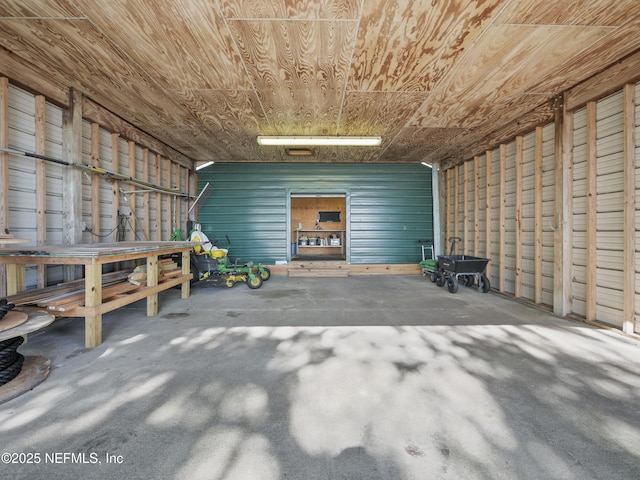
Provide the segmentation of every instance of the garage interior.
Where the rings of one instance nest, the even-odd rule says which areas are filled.
[[[2,470],[12,478],[257,478],[609,478],[632,479],[640,464],[639,369],[640,267],[638,225],[640,174],[640,4],[634,0],[584,2],[516,0],[406,2],[397,0],[255,0],[9,1],[0,6],[0,298],[11,300],[65,285],[80,285],[77,299],[43,308],[52,321],[33,330],[19,349],[27,358],[39,358],[41,382],[16,396],[1,397],[11,383],[0,386],[0,430],[9,456]],[[232,237],[231,255],[269,265],[274,277],[254,291],[241,285],[228,289],[188,281],[189,226],[196,222],[210,237]],[[458,252],[487,259],[491,293],[481,294],[472,286],[451,294],[420,275],[420,240],[428,240],[440,256],[455,236]],[[264,146],[257,136],[381,137],[380,146]],[[145,284],[136,291],[127,277],[111,285],[110,277],[137,264],[146,265]],[[316,277],[301,278],[290,271],[295,262],[317,263]],[[0,343],[15,337],[0,323]],[[40,453],[41,463],[24,463],[27,454]],[[55,452],[87,454],[67,461]],[[173,258],[165,258],[154,249],[171,249]],[[208,183],[211,193],[195,202]]]

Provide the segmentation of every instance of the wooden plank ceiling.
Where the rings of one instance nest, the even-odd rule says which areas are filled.
[[[18,58],[64,86],[76,88],[97,103],[198,162],[272,162],[276,161],[383,162],[458,161],[502,127],[526,116],[543,122],[552,117],[554,97],[640,48],[640,2],[636,0],[307,0],[3,0],[0,4],[0,73],[20,82],[1,59]],[[313,157],[290,158],[282,147],[259,147],[256,135],[382,135],[383,145],[375,148],[317,148]]]

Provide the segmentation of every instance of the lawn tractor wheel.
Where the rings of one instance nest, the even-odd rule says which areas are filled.
[[[246,282],[248,287],[252,289],[257,289],[261,287],[263,283],[263,280],[260,275],[254,275],[253,278],[251,276],[247,276],[247,278]]]

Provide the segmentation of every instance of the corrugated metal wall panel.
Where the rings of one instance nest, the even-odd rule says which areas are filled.
[[[491,244],[492,258],[490,259],[492,264],[490,283],[496,288],[499,284],[500,260],[499,253],[501,248],[500,239],[500,150],[496,149],[492,151],[492,180],[492,196],[490,200],[491,204]]]
[[[505,291],[512,294],[515,294],[516,242],[516,224],[515,220],[516,216],[515,202],[516,184],[516,143],[513,141],[506,144],[506,162],[505,217],[505,243],[503,247],[505,251]]]
[[[555,217],[555,203],[554,199],[555,193],[555,123],[551,123],[543,127],[543,176],[542,181],[543,187],[542,196],[543,226],[542,243],[542,304],[553,306],[553,286],[554,282],[553,273],[554,267],[553,263],[554,255],[554,229],[557,223]]]
[[[574,153],[573,166],[573,212],[572,279],[571,291],[573,302],[573,311],[581,315],[586,315],[586,240],[587,236],[586,227],[587,223],[586,218],[587,203],[586,190],[587,184],[586,180],[587,174],[586,165],[587,117],[586,107],[574,112],[574,120],[573,149]]]
[[[93,241],[103,243],[113,241],[112,231],[117,225],[113,225],[112,216],[112,183],[103,177],[100,177],[99,201],[100,203],[99,209],[100,219],[100,231],[94,233],[98,235]],[[111,133],[100,127],[99,132],[99,163],[101,167],[111,172],[113,165],[112,158],[112,144]]]
[[[473,255],[475,248],[475,179],[473,161],[470,161],[467,170],[467,178],[465,178],[466,184],[466,197],[468,200],[466,209],[467,213],[466,226],[466,239],[463,237],[464,253],[467,254]]]
[[[598,320],[617,326],[622,326],[622,307],[623,303],[622,286],[623,263],[622,259],[623,241],[623,213],[624,201],[622,172],[623,168],[623,95],[621,91],[597,102],[597,119],[596,123],[597,135],[596,145],[597,159],[597,272],[596,316]],[[603,255],[608,255],[608,261],[603,261]],[[619,255],[619,261],[612,260]]]
[[[46,170],[47,181],[46,188],[46,213],[47,235],[47,243],[55,245],[62,245],[63,237],[62,227],[63,223],[62,201],[63,179],[63,166],[53,163],[46,163]],[[46,131],[46,154],[54,158],[63,158],[62,121],[63,113],[62,109],[47,102],[45,110],[46,121],[45,125]],[[58,281],[62,281],[62,267],[54,267],[58,270],[57,275],[53,275],[50,267],[47,274],[49,279]]]
[[[465,225],[464,208],[465,193],[464,172],[463,166],[460,166],[457,171],[457,200],[456,223],[454,232],[454,236],[460,237],[463,241],[456,245],[456,253],[461,254],[463,253],[464,239],[464,229]],[[447,248],[450,246],[447,242]]]
[[[36,163],[34,159],[9,155],[9,176],[11,180],[9,186],[9,225],[12,234],[19,238],[29,238],[34,245],[37,240],[37,222],[35,204],[36,175],[35,170]],[[9,84],[8,98],[9,110],[9,147],[17,150],[31,152],[35,152],[35,99],[33,95]],[[36,284],[37,267],[27,264],[26,271],[27,284]]]
[[[635,248],[636,252],[635,271],[635,332],[640,334],[640,83],[635,84],[635,181],[636,185],[635,192],[636,207],[635,218]]]
[[[523,157],[522,206],[522,297],[532,300],[535,298],[535,199],[536,195],[535,188],[535,132],[531,132],[523,137]]]
[[[198,172],[200,190],[208,181],[214,188],[207,201],[199,208],[198,219],[204,232],[211,237],[217,237],[219,244],[224,245],[226,234],[232,239],[232,257],[269,263],[287,259],[288,245],[288,194],[295,193],[311,195],[326,192],[345,193],[348,213],[347,238],[348,259],[352,263],[417,263],[421,255],[417,239],[433,239],[431,184],[431,170],[421,165],[312,164],[215,164]]]
[[[82,174],[82,220],[89,229],[92,224],[91,211],[92,213],[92,203],[94,200],[92,197],[92,176],[88,173]],[[83,119],[82,126],[82,164],[91,164],[91,123]],[[82,243],[90,243],[92,240],[89,231],[82,232]]]
[[[487,247],[486,236],[487,227],[486,218],[487,196],[487,190],[486,186],[487,180],[486,175],[487,171],[486,164],[487,161],[486,154],[479,157],[478,194],[478,210],[479,216],[477,222],[479,233],[479,243],[478,248],[479,256],[486,258]]]

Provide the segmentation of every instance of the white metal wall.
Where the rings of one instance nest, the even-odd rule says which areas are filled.
[[[491,220],[490,224],[491,230],[491,245],[492,257],[490,258],[491,268],[491,272],[490,283],[497,289],[499,285],[500,276],[500,258],[499,253],[501,248],[500,235],[500,213],[501,199],[500,192],[501,184],[500,180],[501,176],[500,167],[500,149],[494,149],[491,156],[492,162],[491,173],[492,193],[490,201],[491,209]]]
[[[21,156],[9,155],[9,225],[11,233],[17,237],[30,239],[32,245],[37,245],[38,225],[36,207],[36,166],[39,160]],[[88,228],[82,235],[82,243],[111,242],[115,240],[113,217],[113,189],[115,185],[105,176],[96,176],[99,185],[97,198],[93,198],[92,175],[87,171],[82,177],[82,218]],[[117,171],[121,174],[145,180],[159,185],[180,187],[180,191],[188,191],[188,169],[173,165],[169,159],[162,157],[157,158],[154,152],[148,151],[148,177],[144,166],[142,146],[135,145],[135,171],[129,171],[129,141],[119,137],[117,143],[119,158]],[[148,218],[147,236],[148,240],[169,240],[173,203],[171,195],[137,192],[145,189],[123,183],[122,190],[135,190],[135,214],[141,223],[137,225],[135,237],[132,228],[134,221],[130,217],[128,240],[144,239],[141,228]],[[9,147],[22,152],[36,152],[36,97],[10,83],[8,89],[9,119]],[[63,243],[63,172],[66,167],[52,162],[44,162],[46,174],[45,216],[46,244],[59,245]],[[63,160],[63,109],[45,101],[45,156]],[[99,166],[109,171],[115,171],[113,161],[112,134],[100,126],[98,144]],[[91,165],[92,124],[84,119],[82,126],[82,163]],[[63,270],[61,266],[46,266],[46,282],[50,284],[63,281]],[[26,266],[27,288],[36,287],[38,280],[36,266]],[[183,200],[177,199],[180,204],[180,220],[175,221],[184,228],[187,216],[188,203]],[[92,207],[97,201],[99,217],[97,232],[92,227]],[[123,195],[119,193],[120,212],[128,216],[131,212]],[[160,224],[161,234],[157,233],[156,222]],[[159,175],[156,170],[156,161],[159,161]]]
[[[505,263],[504,267],[505,279],[505,291],[512,294],[515,293],[516,236],[516,207],[515,203],[516,193],[516,154],[515,141],[507,143],[506,172],[505,205],[505,241],[504,245],[505,253]]]
[[[535,287],[535,139],[535,132],[532,132],[524,136],[523,141],[522,193],[522,298],[534,299]]]
[[[554,273],[554,231],[557,227],[557,220],[555,216],[555,124],[551,123],[543,127],[542,164],[542,280],[542,295],[541,302],[546,305],[553,306]]]
[[[572,281],[571,290],[573,311],[578,314],[586,315],[586,243],[587,233],[586,228],[587,222],[586,218],[587,206],[587,170],[586,166],[587,148],[587,116],[586,107],[574,112],[573,153],[573,176],[572,180],[573,186],[573,214],[572,223],[573,227],[572,242]]]
[[[635,310],[635,331],[640,333],[640,83],[635,85],[635,204],[635,228]]]
[[[9,177],[11,181],[9,188],[9,218],[12,234],[19,238],[28,238],[35,244],[37,240],[37,233],[36,204],[35,199],[36,185],[35,160],[9,156]],[[18,150],[35,152],[35,96],[10,85],[9,90],[9,146]],[[29,265],[26,270],[27,282],[36,283],[37,268]]]
[[[624,205],[623,182],[623,93],[620,91],[596,103],[596,125],[597,137],[596,142],[597,162],[597,231],[596,236],[597,260],[596,283],[597,287],[596,306],[596,319],[617,326],[622,326],[623,284],[623,227],[624,223],[623,210]]]

